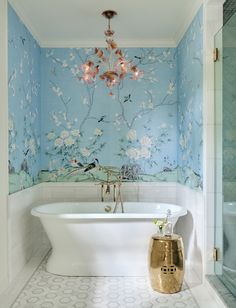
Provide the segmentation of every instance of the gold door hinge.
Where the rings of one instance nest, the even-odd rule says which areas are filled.
[[[215,48],[213,52],[213,58],[214,62],[217,62],[219,59],[219,49],[217,48]]]
[[[216,261],[214,262],[219,261],[219,248],[214,248],[213,251],[213,260]]]

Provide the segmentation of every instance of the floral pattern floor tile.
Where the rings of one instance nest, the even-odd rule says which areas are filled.
[[[178,293],[170,295],[161,294],[153,291],[150,286],[148,277],[71,277],[59,276],[48,273],[45,269],[46,261],[44,261],[35,272],[11,307],[12,308],[49,308],[53,307],[58,308],[137,308],[167,308],[172,307],[181,308],[188,307],[195,308],[199,307],[186,284],[184,284],[182,291]]]

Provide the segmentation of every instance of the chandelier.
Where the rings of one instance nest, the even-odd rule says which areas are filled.
[[[110,90],[109,95],[113,95],[112,90],[113,87],[120,84],[128,75],[131,80],[137,80],[143,75],[143,71],[139,70],[136,64],[131,60],[127,60],[122,50],[118,48],[117,43],[114,41],[113,36],[115,32],[111,29],[110,22],[113,17],[117,15],[116,11],[110,10],[106,10],[101,14],[108,19],[108,27],[105,32],[107,47],[103,50],[99,48],[95,48],[94,56],[93,59],[88,60],[81,66],[82,74],[81,79],[87,84],[91,84],[95,82],[97,75],[101,79]]]

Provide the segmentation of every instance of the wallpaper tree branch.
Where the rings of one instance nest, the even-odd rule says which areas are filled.
[[[108,90],[101,81],[97,80],[95,84],[84,84],[80,77],[80,65],[93,56],[94,50],[90,48],[85,49],[67,48],[50,49],[40,48],[10,6],[9,9],[9,157],[10,189],[11,193],[25,188],[42,181],[99,181],[105,176],[96,165],[111,166],[115,172],[121,173],[124,181],[179,181],[196,189],[201,188],[202,178],[201,168],[202,150],[202,29],[202,10],[200,10],[178,48],[128,48],[124,50],[127,56],[135,62],[144,73],[143,77],[138,81],[127,79],[113,91],[113,96],[108,95]],[[88,171],[84,171],[90,163],[96,167]]]

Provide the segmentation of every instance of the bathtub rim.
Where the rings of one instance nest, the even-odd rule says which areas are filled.
[[[96,213],[44,213],[37,210],[43,206],[61,204],[83,203],[87,202],[83,201],[81,202],[55,202],[38,205],[31,210],[31,215],[41,218],[57,219],[64,220],[62,219],[69,220],[96,220],[100,219],[107,220],[127,220],[134,219],[139,220],[148,219],[146,220],[155,219],[162,219],[166,218],[166,213],[160,213],[156,212],[150,213]],[[142,202],[144,203],[159,204],[163,204],[172,206],[179,207],[179,211],[178,211],[171,215],[171,218],[174,219],[178,218],[187,214],[187,210],[179,205],[171,203],[155,202]],[[126,203],[140,203],[138,202],[123,202]],[[89,202],[86,203],[98,203],[98,202]],[[104,207],[106,204],[104,202]]]

